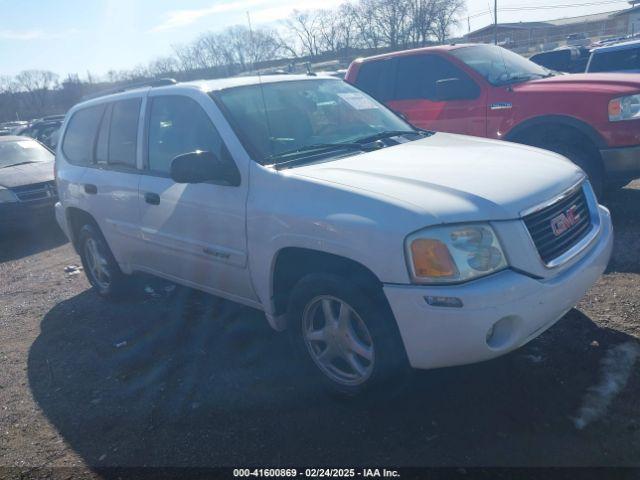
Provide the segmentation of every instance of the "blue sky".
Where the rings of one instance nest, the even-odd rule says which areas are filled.
[[[317,8],[339,4],[339,0],[241,0],[182,0],[0,0],[0,75],[12,75],[22,70],[35,68],[51,70],[59,74],[75,72],[85,76],[87,70],[101,75],[112,69],[130,68],[139,63],[145,64],[155,57],[171,53],[171,45],[189,42],[199,34],[208,30],[217,30],[233,24],[246,23],[246,12],[250,10],[253,24],[272,23],[287,16],[293,9],[302,5]]]
[[[140,63],[145,64],[155,57],[169,54],[173,44],[187,43],[201,33],[210,30],[218,30],[233,24],[246,23],[246,12],[250,11],[254,25],[277,24],[278,20],[284,18],[295,8],[329,8],[339,4],[341,0],[0,0],[0,75],[13,75],[24,69],[48,69],[60,74],[77,73],[84,77],[87,71],[103,76],[110,69],[128,69]],[[615,4],[547,10],[538,12],[512,12],[501,15],[500,21],[539,20],[625,8],[625,2]],[[499,5],[507,6],[565,4],[577,3],[585,0],[570,2],[563,0],[499,0]],[[467,0],[467,10],[470,15],[493,8],[493,1],[481,0]],[[471,19],[471,29],[482,27],[490,22],[490,16],[484,15]],[[466,18],[463,26],[466,33]]]

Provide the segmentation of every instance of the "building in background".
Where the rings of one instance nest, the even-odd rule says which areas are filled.
[[[640,4],[627,9],[582,16],[543,21],[510,23],[498,23],[498,44],[522,53],[533,51],[547,50],[568,44],[573,45],[583,45],[609,38],[640,34]],[[494,43],[494,25],[490,25],[474,31],[464,36],[465,42],[480,43]]]

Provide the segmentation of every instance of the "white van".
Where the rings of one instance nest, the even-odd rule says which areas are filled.
[[[481,361],[509,352],[541,334],[575,305],[606,268],[612,248],[612,228],[608,209],[598,205],[584,173],[564,157],[536,148],[485,139],[416,130],[385,107],[353,86],[332,77],[281,76],[235,78],[140,88],[97,98],[75,106],[66,117],[56,159],[58,191],[57,219],[79,253],[91,284],[100,295],[110,298],[126,290],[128,274],[144,272],[263,310],[274,329],[290,331],[294,346],[309,367],[335,391],[352,395],[392,380],[405,367],[432,368]]]

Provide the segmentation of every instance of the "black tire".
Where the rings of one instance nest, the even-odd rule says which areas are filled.
[[[91,224],[86,224],[80,228],[78,235],[78,248],[86,277],[92,286],[101,297],[113,300],[122,298],[128,290],[129,282],[129,277],[122,273],[115,259],[102,234],[98,228]],[[89,243],[92,242],[104,260],[104,264],[101,265],[109,277],[109,281],[105,282],[105,277],[101,278],[97,277],[92,266],[92,260],[89,252],[90,248]]]
[[[566,157],[585,171],[597,198],[602,200],[605,192],[604,183],[604,173],[598,157],[597,150],[589,144],[579,144],[580,138],[566,134],[563,134],[561,130],[557,134],[551,133],[543,138],[539,138],[530,143],[531,145],[555,152]]]
[[[373,393],[375,398],[380,398],[380,395],[391,396],[401,391],[411,371],[395,320],[381,290],[374,291],[335,274],[318,273],[305,276],[294,287],[288,307],[288,329],[293,348],[298,356],[305,371],[311,373],[311,377],[321,380],[329,392],[344,397],[362,396],[364,392]],[[315,361],[304,336],[304,317],[306,309],[322,296],[330,296],[346,303],[366,325],[373,345],[374,361],[370,363],[372,372],[365,381],[356,385],[340,383],[329,377]]]

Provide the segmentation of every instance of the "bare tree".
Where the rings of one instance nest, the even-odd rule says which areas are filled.
[[[459,20],[459,15],[465,10],[465,4],[464,0],[438,0],[434,16],[433,31],[439,43],[444,43],[449,36],[451,28],[457,25]]]
[[[51,89],[57,86],[58,75],[50,71],[36,70],[27,70],[19,73],[14,79],[18,89],[26,92],[30,109],[35,112],[42,111],[46,109],[48,99]]]
[[[334,15],[337,22],[337,33],[339,37],[338,42],[338,50],[348,53],[350,49],[354,47],[357,41],[356,24],[355,11],[351,3],[343,3],[338,8]]]
[[[438,8],[438,4],[440,0],[411,0],[410,10],[411,12],[411,30],[410,34],[412,44],[416,46],[424,46],[428,44],[433,34],[436,13]]]
[[[14,93],[17,88],[17,87],[16,83],[12,77],[8,76],[0,76],[0,93]]]
[[[376,49],[382,45],[382,39],[376,25],[377,21],[376,14],[376,4],[375,0],[361,0],[352,7],[354,21],[357,37],[361,46],[365,48]]]
[[[294,10],[286,21],[286,25],[294,34],[301,46],[302,53],[311,57],[319,55],[321,39],[320,41],[319,19],[316,11],[302,11]]]
[[[150,62],[148,69],[148,72],[151,77],[157,78],[172,74],[173,73],[178,71],[178,62],[175,57],[168,56],[163,57],[159,57]]]

